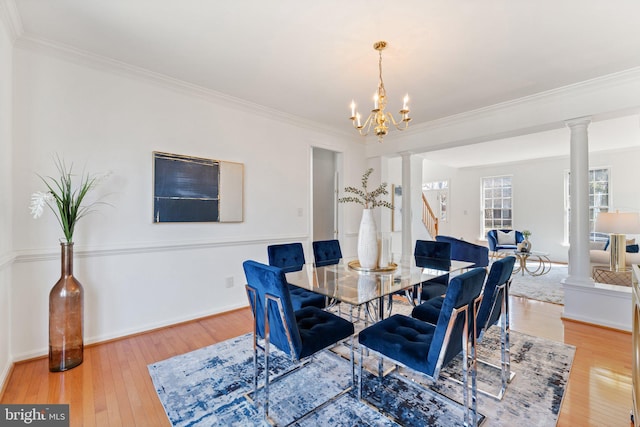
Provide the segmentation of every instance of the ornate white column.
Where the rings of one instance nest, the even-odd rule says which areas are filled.
[[[589,241],[589,185],[588,136],[588,127],[591,121],[590,116],[568,120],[566,124],[570,129],[570,208],[571,212],[570,219],[570,225],[569,276],[566,281],[574,283],[592,284],[590,268]]]
[[[401,264],[410,265],[413,252],[412,231],[411,206],[412,205],[411,176],[411,152],[401,152],[402,164],[402,253]]]

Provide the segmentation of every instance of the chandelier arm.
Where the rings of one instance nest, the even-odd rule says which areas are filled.
[[[370,114],[365,121],[361,126],[357,126],[357,125],[354,119],[353,124],[353,125],[358,131],[361,136],[366,136],[370,133],[371,127],[374,121],[373,116],[374,118],[374,113],[370,113]]]
[[[366,133],[364,134],[365,136],[369,134],[372,126],[375,120],[374,119],[375,116],[374,113],[370,113],[364,124],[363,129],[366,129]]]
[[[403,115],[403,119],[398,123],[394,118],[391,112],[387,112],[386,114],[389,119],[396,129],[402,131],[408,128],[408,123],[411,119],[407,117],[404,113]]]

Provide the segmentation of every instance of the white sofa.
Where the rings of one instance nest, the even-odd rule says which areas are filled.
[[[602,250],[607,242],[590,242],[590,259],[591,269],[595,265],[608,265],[610,262],[610,250]],[[640,264],[640,253],[626,253],[626,264],[629,268],[633,264]],[[635,244],[635,240],[634,242],[628,241],[627,244]]]

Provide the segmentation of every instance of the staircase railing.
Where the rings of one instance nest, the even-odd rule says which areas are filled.
[[[422,194],[423,207],[422,212],[422,220],[428,231],[433,238],[434,238],[438,235],[439,221],[438,217],[435,215],[424,194]]]

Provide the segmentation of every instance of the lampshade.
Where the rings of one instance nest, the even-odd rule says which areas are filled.
[[[640,234],[640,216],[638,213],[626,212],[600,212],[596,218],[595,231],[600,232],[614,234]]]

